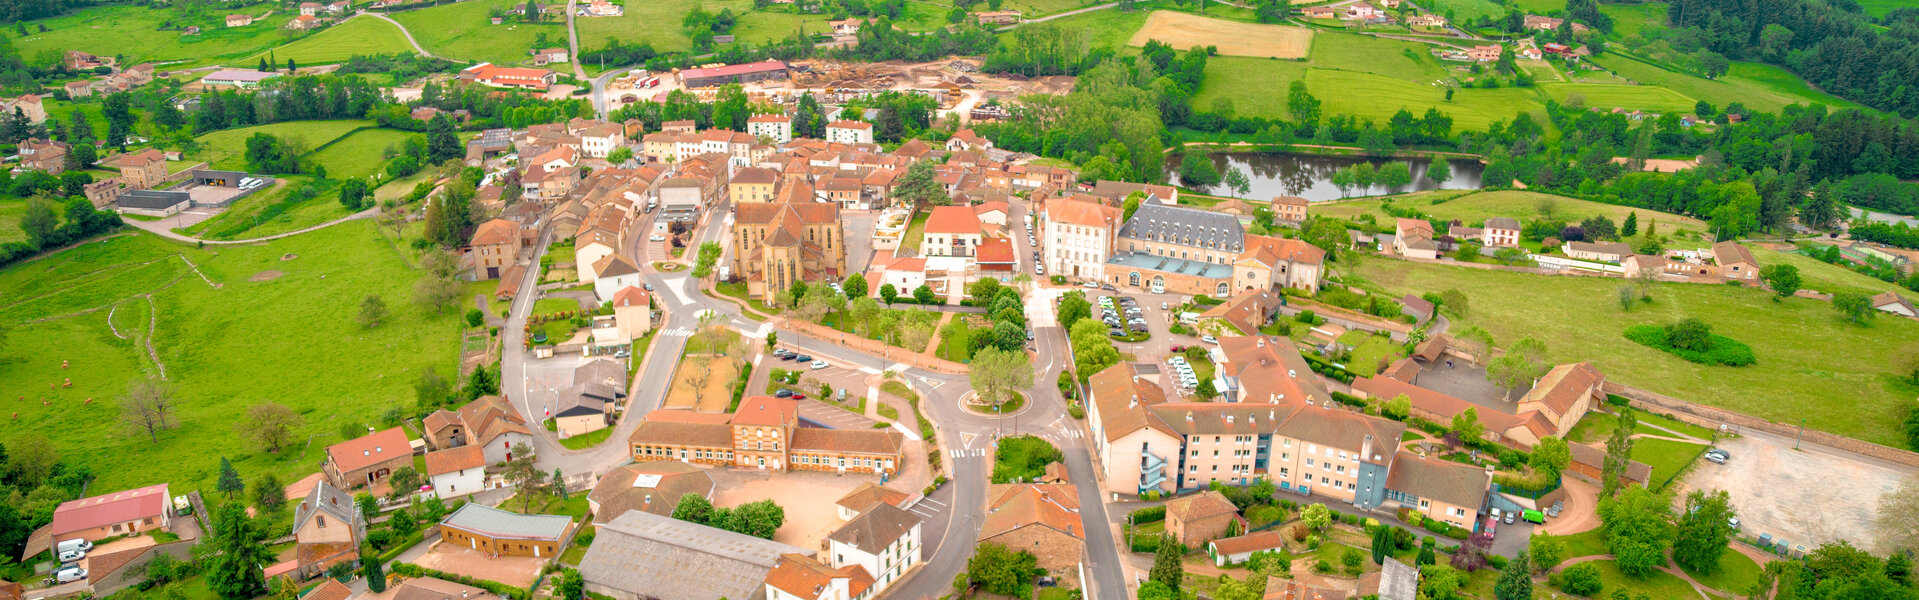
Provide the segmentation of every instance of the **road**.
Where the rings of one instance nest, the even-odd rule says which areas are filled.
[[[1035,290],[1027,308],[1035,327],[1036,375],[1027,406],[1016,413],[998,417],[975,413],[961,406],[961,397],[971,388],[966,376],[913,368],[787,329],[777,329],[783,345],[868,374],[895,371],[923,398],[922,411],[939,430],[938,443],[951,482],[933,495],[951,507],[939,517],[948,521],[927,527],[939,536],[927,541],[925,565],[895,585],[892,597],[911,598],[944,596],[972,553],[983,523],[991,448],[998,437],[1021,434],[1041,435],[1053,441],[1066,455],[1069,474],[1079,493],[1086,530],[1087,598],[1128,596],[1122,561],[1110,530],[1097,478],[1080,422],[1067,416],[1064,401],[1052,383],[1069,363],[1065,334],[1052,320],[1050,298],[1060,290]],[[542,427],[533,427],[539,467],[578,476],[601,473],[629,461],[624,441],[641,421],[640,417],[662,404],[666,387],[639,383],[668,381],[689,333],[699,325],[699,315],[712,310],[718,322],[756,340],[774,327],[743,317],[737,304],[707,296],[688,274],[653,272],[651,262],[664,259],[666,244],[634,242],[621,250],[645,270],[644,280],[654,286],[665,317],[632,388],[626,413],[608,443],[582,451],[566,450]],[[578,358],[533,359],[524,349],[523,326],[540,294],[534,291],[539,269],[529,269],[507,318],[502,366],[505,389],[516,409],[531,422],[541,421],[553,391],[565,385]],[[695,231],[687,247],[725,237],[727,205],[710,209],[708,222]],[[535,264],[554,233],[544,231],[530,264]],[[1025,215],[1024,205],[1015,208],[1014,227],[1023,228],[1016,219]],[[1030,253],[1021,262],[1030,268]]]
[[[418,43],[406,26],[381,13],[371,12],[362,10],[359,14],[372,16],[390,23],[399,29],[414,48],[420,55],[460,63],[466,63],[470,61],[454,59],[433,54]]]
[[[279,239],[330,227],[348,221],[371,218],[377,213],[378,208],[370,208],[360,212],[299,230],[255,238],[236,240],[210,240],[192,237],[174,232],[168,224],[170,220],[148,221],[133,219],[124,219],[126,224],[175,241],[213,245],[249,244]]]

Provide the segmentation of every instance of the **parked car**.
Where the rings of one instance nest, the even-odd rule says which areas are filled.
[[[649,241],[654,242],[661,242],[666,240],[665,236],[656,234],[649,237]]]
[[[654,287],[649,283],[643,283],[642,286],[644,290],[649,291],[653,291]]]
[[[814,370],[818,370],[826,368],[830,365],[822,360],[815,360],[811,362],[811,368]]]
[[[1201,336],[1201,341],[1205,343],[1212,344],[1217,344],[1218,340],[1213,336],[1208,334]]]
[[[790,398],[794,393],[791,389],[779,389],[774,394],[776,398]]]
[[[1106,283],[1102,283],[1099,287],[1103,290],[1110,291],[1116,291],[1116,288],[1111,284]]]
[[[1718,464],[1725,464],[1728,460],[1722,455],[1708,453],[1704,456],[1705,460]]]
[[[1708,450],[1706,454],[1716,454],[1724,458],[1730,458],[1730,452],[1724,449],[1715,447]]]
[[[1109,337],[1123,337],[1127,334],[1125,332],[1119,329],[1109,329],[1108,333]]]
[[[1097,284],[1091,281],[1082,282],[1081,286],[1087,288],[1097,288]]]
[[[807,355],[802,354],[795,357],[796,362],[805,363],[809,363],[814,361],[814,357]]]
[[[70,550],[60,552],[58,556],[59,563],[69,563],[76,562],[86,557],[86,551],[80,550]]]
[[[1187,346],[1179,345],[1175,345],[1170,347],[1170,351],[1176,354],[1179,353],[1183,353]]]
[[[1504,518],[1504,523],[1509,525],[1515,523],[1516,517],[1515,513],[1509,511],[1505,513]]]
[[[773,351],[772,354],[777,357],[784,358],[793,354],[793,352],[789,350],[782,348],[778,348]]]
[[[59,542],[56,547],[57,551],[64,552],[73,550],[88,551],[94,546],[89,540],[81,539],[71,539]]]
[[[68,583],[87,579],[88,573],[86,569],[76,566],[66,567],[54,572],[51,577],[56,583]]]
[[[794,393],[791,397],[797,400],[803,400],[807,398],[807,396],[803,394],[799,393]]]

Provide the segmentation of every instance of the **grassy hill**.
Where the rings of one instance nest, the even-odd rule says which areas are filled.
[[[1443,219],[1456,219],[1468,224],[1481,222],[1490,217],[1509,217],[1524,222],[1541,219],[1539,208],[1542,199],[1550,199],[1553,206],[1553,218],[1571,223],[1594,216],[1606,216],[1619,225],[1630,214],[1637,213],[1639,225],[1642,229],[1655,222],[1661,236],[1680,239],[1672,243],[1674,248],[1690,243],[1706,247],[1707,223],[1689,217],[1650,210],[1518,190],[1484,192],[1438,191],[1392,197],[1393,204],[1402,209],[1412,209]],[[1393,218],[1382,210],[1383,198],[1366,199],[1317,204],[1312,207],[1312,213],[1351,220],[1361,215],[1372,215],[1378,222],[1387,223]]]
[[[386,21],[371,17],[355,17],[306,37],[238,61],[239,65],[257,64],[260,59],[270,56],[281,66],[289,59],[294,60],[297,66],[317,65],[343,62],[355,55],[410,53],[414,51],[399,28]]]
[[[544,24],[513,24],[491,25],[489,19],[491,10],[523,7],[525,3],[512,0],[471,0],[392,14],[391,18],[405,25],[419,43],[434,54],[456,59],[489,62],[506,65],[516,65],[526,61],[539,33],[546,33],[550,44],[557,47],[566,46],[567,34],[563,18],[556,17]],[[596,19],[581,19],[580,25],[584,50],[588,23]],[[677,18],[669,27],[678,28]]]
[[[295,13],[276,5],[263,3],[242,8],[201,11],[197,14],[138,6],[102,6],[80,10],[64,16],[25,23],[29,34],[23,36],[10,29],[4,34],[23,57],[34,64],[51,63],[41,57],[54,57],[67,50],[79,50],[103,56],[124,55],[128,64],[149,61],[187,61],[169,68],[195,67],[248,56],[286,42],[280,29]],[[224,18],[227,13],[265,15],[270,15],[247,26],[231,28],[224,27]],[[202,33],[192,36],[184,35],[184,28],[190,25],[201,26]],[[43,25],[48,31],[37,31]]]
[[[67,460],[92,466],[104,491],[169,481],[179,490],[211,485],[223,455],[247,477],[274,471],[285,481],[316,471],[324,446],[339,441],[342,425],[378,424],[380,415],[393,406],[412,403],[412,384],[426,367],[450,374],[457,352],[457,314],[433,314],[408,300],[417,273],[367,221],[358,221],[265,244],[198,249],[141,233],[118,236],[0,271],[0,323],[13,330],[0,351],[0,382],[28,399],[14,404],[21,418],[0,422],[0,441],[31,430],[53,440]],[[149,336],[178,400],[178,428],[161,434],[158,443],[119,427],[115,400],[132,380],[160,371],[145,349]],[[266,400],[287,405],[303,416],[296,446],[276,455],[258,451],[233,429],[249,406]],[[370,331],[352,319],[363,296],[382,296],[391,311],[387,323]],[[45,385],[69,378],[74,386],[50,392]]]

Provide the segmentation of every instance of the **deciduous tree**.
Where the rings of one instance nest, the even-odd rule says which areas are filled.
[[[1015,391],[1033,386],[1033,370],[1030,359],[1023,351],[1017,349],[1009,351],[994,347],[988,347],[976,352],[969,366],[969,379],[974,389],[984,402],[997,406],[1012,399]]]
[[[384,321],[387,315],[387,308],[385,303],[377,294],[367,294],[359,305],[359,309],[356,319],[363,327],[368,328],[378,327]]]
[[[297,428],[301,425],[303,418],[289,407],[269,401],[253,405],[247,411],[245,419],[234,425],[241,435],[254,441],[261,449],[271,453],[276,453],[289,444],[293,439]]]
[[[1796,266],[1785,264],[1770,264],[1761,268],[1760,276],[1775,293],[1775,301],[1792,296],[1800,289],[1802,283],[1801,276]]]
[[[1691,573],[1699,575],[1712,575],[1718,571],[1720,559],[1736,532],[1729,522],[1735,516],[1727,492],[1718,489],[1710,493],[1702,490],[1693,490],[1685,499],[1685,510],[1679,515],[1675,538],[1672,543],[1672,559]]]
[[[159,433],[179,426],[173,414],[176,402],[172,386],[159,378],[150,376],[130,382],[128,389],[120,398],[121,419],[128,429],[148,435],[150,442],[157,443]]]
[[[1666,560],[1664,550],[1673,540],[1670,498],[1640,486],[1631,486],[1612,497],[1602,498],[1599,505],[1599,515],[1603,524],[1608,550],[1615,558],[1620,571],[1634,577],[1647,577]]]
[[[1882,496],[1878,503],[1878,512],[1874,522],[1882,549],[1907,550],[1919,549],[1919,476],[1907,476],[1898,488]]]

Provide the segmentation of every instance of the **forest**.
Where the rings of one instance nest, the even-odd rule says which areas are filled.
[[[1840,4],[1803,0],[1673,0],[1668,3],[1668,16],[1671,26],[1686,33],[1705,48],[1736,60],[1757,60],[1784,66],[1814,85],[1841,97],[1908,117],[1919,116],[1919,94],[1913,93],[1913,82],[1919,82],[1919,10],[1911,7],[1892,11],[1879,25],[1886,29],[1881,33],[1865,15],[1841,9]]]

